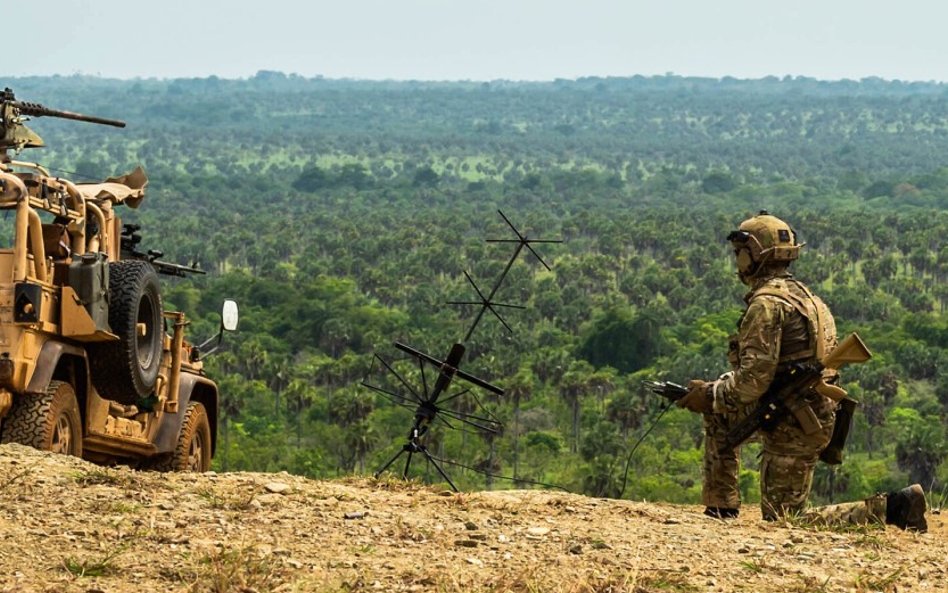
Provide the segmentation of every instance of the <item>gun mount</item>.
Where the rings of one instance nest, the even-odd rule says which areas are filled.
[[[42,139],[24,124],[31,117],[52,117],[92,123],[122,128],[126,126],[125,122],[117,120],[52,109],[37,103],[17,101],[11,88],[5,88],[0,94],[0,145],[0,149],[5,151],[11,149],[18,154],[22,149],[41,147],[45,145]]]

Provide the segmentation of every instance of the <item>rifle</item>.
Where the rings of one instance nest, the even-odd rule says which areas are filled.
[[[837,412],[838,416],[831,442],[820,456],[826,463],[840,463],[842,458],[842,447],[848,434],[855,402],[846,398],[847,392],[838,386],[824,383],[823,370],[836,370],[849,363],[859,363],[867,361],[873,355],[854,331],[821,361],[792,364],[789,370],[776,376],[770,387],[753,411],[739,422],[729,431],[719,452],[723,454],[737,447],[758,430],[771,431],[788,415],[793,414],[806,434],[812,434],[822,429],[814,412],[802,396],[811,390],[842,404]]]

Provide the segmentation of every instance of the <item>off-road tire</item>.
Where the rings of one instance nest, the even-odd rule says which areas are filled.
[[[205,407],[200,402],[190,402],[186,410],[179,433],[175,451],[156,460],[152,467],[155,471],[204,472],[210,470],[212,451],[212,445],[210,425]]]
[[[51,381],[45,394],[21,394],[16,397],[13,407],[8,415],[3,419],[0,431],[0,443],[17,443],[30,446],[38,449],[82,457],[82,424],[80,412],[74,390],[70,384],[58,381]]]
[[[157,380],[162,352],[162,306],[157,274],[151,264],[144,261],[133,260],[109,263],[109,323],[112,332],[119,336],[119,340],[94,344],[89,349],[93,382],[101,397],[124,404],[134,404],[154,391]],[[139,335],[138,324],[143,324],[145,331],[144,335]]]

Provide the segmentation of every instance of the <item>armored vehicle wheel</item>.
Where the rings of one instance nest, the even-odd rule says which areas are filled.
[[[156,471],[206,472],[210,469],[212,449],[211,432],[208,417],[204,406],[198,402],[190,402],[186,411],[179,434],[175,451],[156,462],[153,467]]]
[[[3,420],[0,443],[17,443],[52,452],[78,456],[82,456],[82,426],[79,408],[73,388],[67,382],[51,381],[45,394],[23,394],[17,397],[13,408]]]
[[[162,306],[156,272],[149,262],[133,260],[110,263],[109,268],[109,322],[112,332],[119,336],[120,340],[97,344],[91,348],[89,360],[96,389],[105,398],[124,404],[133,404],[153,391],[157,380],[162,350]]]

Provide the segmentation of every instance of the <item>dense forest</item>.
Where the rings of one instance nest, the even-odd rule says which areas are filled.
[[[49,147],[21,154],[73,179],[100,179],[143,164],[150,176],[149,198],[124,219],[143,224],[144,248],[161,248],[170,260],[199,263],[209,275],[170,282],[164,286],[165,307],[182,309],[194,318],[193,337],[212,335],[222,298],[238,299],[242,327],[209,362],[209,372],[221,383],[223,418],[215,467],[221,470],[284,470],[317,478],[376,470],[401,449],[412,422],[412,408],[362,384],[391,385],[382,358],[414,389],[430,378],[392,345],[396,340],[442,358],[470,327],[478,308],[446,303],[478,300],[465,272],[486,292],[500,276],[511,254],[511,244],[487,241],[513,238],[498,209],[529,237],[564,241],[533,245],[550,269],[528,254],[516,260],[496,294],[497,301],[525,306],[501,311],[510,330],[488,313],[465,344],[464,370],[506,390],[503,396],[455,387],[457,409],[499,419],[504,429],[497,435],[456,423],[432,425],[430,449],[462,488],[510,487],[544,483],[594,495],[694,503],[700,495],[701,419],[672,408],[641,386],[645,379],[713,378],[726,369],[727,336],[735,331],[743,296],[724,238],[740,221],[763,208],[791,222],[807,245],[793,271],[828,301],[843,335],[857,329],[875,355],[870,362],[844,369],[844,386],[860,402],[844,465],[818,468],[815,500],[849,500],[916,481],[944,498],[948,485],[948,242],[948,86],[878,80],[825,82],[800,77],[751,80],[662,77],[596,78],[535,83],[501,81],[445,83],[309,79],[264,71],[249,80],[197,79],[120,81],[81,76],[7,79],[19,99],[128,121],[125,131],[48,118],[32,122]],[[746,500],[757,500],[757,445],[745,446],[741,484]],[[411,471],[423,479],[440,480],[433,468],[419,463]]]

